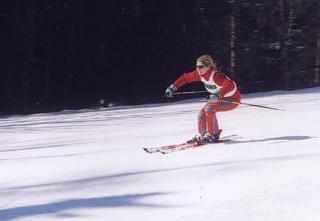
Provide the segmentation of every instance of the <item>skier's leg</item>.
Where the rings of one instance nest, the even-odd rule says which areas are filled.
[[[217,111],[218,112],[228,111],[234,109],[239,105],[237,103],[233,103],[219,100],[217,102],[211,103],[213,102],[208,102],[205,106],[204,111],[205,109],[206,121],[206,130],[208,134],[213,135],[218,134],[219,132],[219,128],[218,121],[216,115]]]
[[[198,130],[199,134],[203,136],[204,135],[207,133],[206,126],[206,115],[204,107],[204,108],[201,109],[198,115]]]
[[[206,130],[208,134],[213,135],[218,134],[219,132],[219,128],[218,121],[216,115],[216,110],[211,105],[207,105],[205,106],[206,122]]]

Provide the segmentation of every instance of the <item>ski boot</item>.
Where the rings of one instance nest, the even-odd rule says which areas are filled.
[[[220,135],[222,131],[221,129],[220,129],[217,134],[211,134],[213,135],[206,133],[208,134],[205,134],[202,138],[202,142],[205,143],[218,143],[219,141]]]
[[[191,144],[195,143],[195,144],[199,145],[202,144],[202,137],[198,135],[195,136],[191,139],[186,142],[186,143]]]

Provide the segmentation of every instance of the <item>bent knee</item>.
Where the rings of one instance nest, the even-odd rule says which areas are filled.
[[[210,106],[206,106],[205,109],[205,113],[208,114],[215,114],[216,113],[216,109],[214,107]]]

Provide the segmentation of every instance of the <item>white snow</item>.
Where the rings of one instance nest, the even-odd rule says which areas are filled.
[[[182,142],[196,134],[196,121],[198,112],[204,103],[204,99],[184,101],[166,104],[87,110],[5,117],[0,118],[0,221],[22,220],[27,221],[59,221],[63,220],[80,221],[97,221],[102,220],[115,221],[142,220],[165,221],[289,221],[320,221],[320,141],[319,137],[320,109],[320,87],[287,92],[281,91],[244,95],[243,102],[264,105],[285,109],[285,111],[277,111],[242,105],[235,110],[218,114],[220,126],[223,130],[223,135],[237,134],[241,138],[229,143],[208,145],[200,148],[172,153],[167,155],[145,153],[141,148]]]

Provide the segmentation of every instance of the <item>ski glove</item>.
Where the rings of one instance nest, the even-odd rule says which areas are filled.
[[[207,100],[209,103],[213,103],[217,102],[220,97],[220,92],[217,88],[214,92],[207,96]]]
[[[172,84],[168,87],[167,88],[165,92],[166,96],[167,97],[173,97],[173,93],[177,90],[176,86],[173,84]]]

